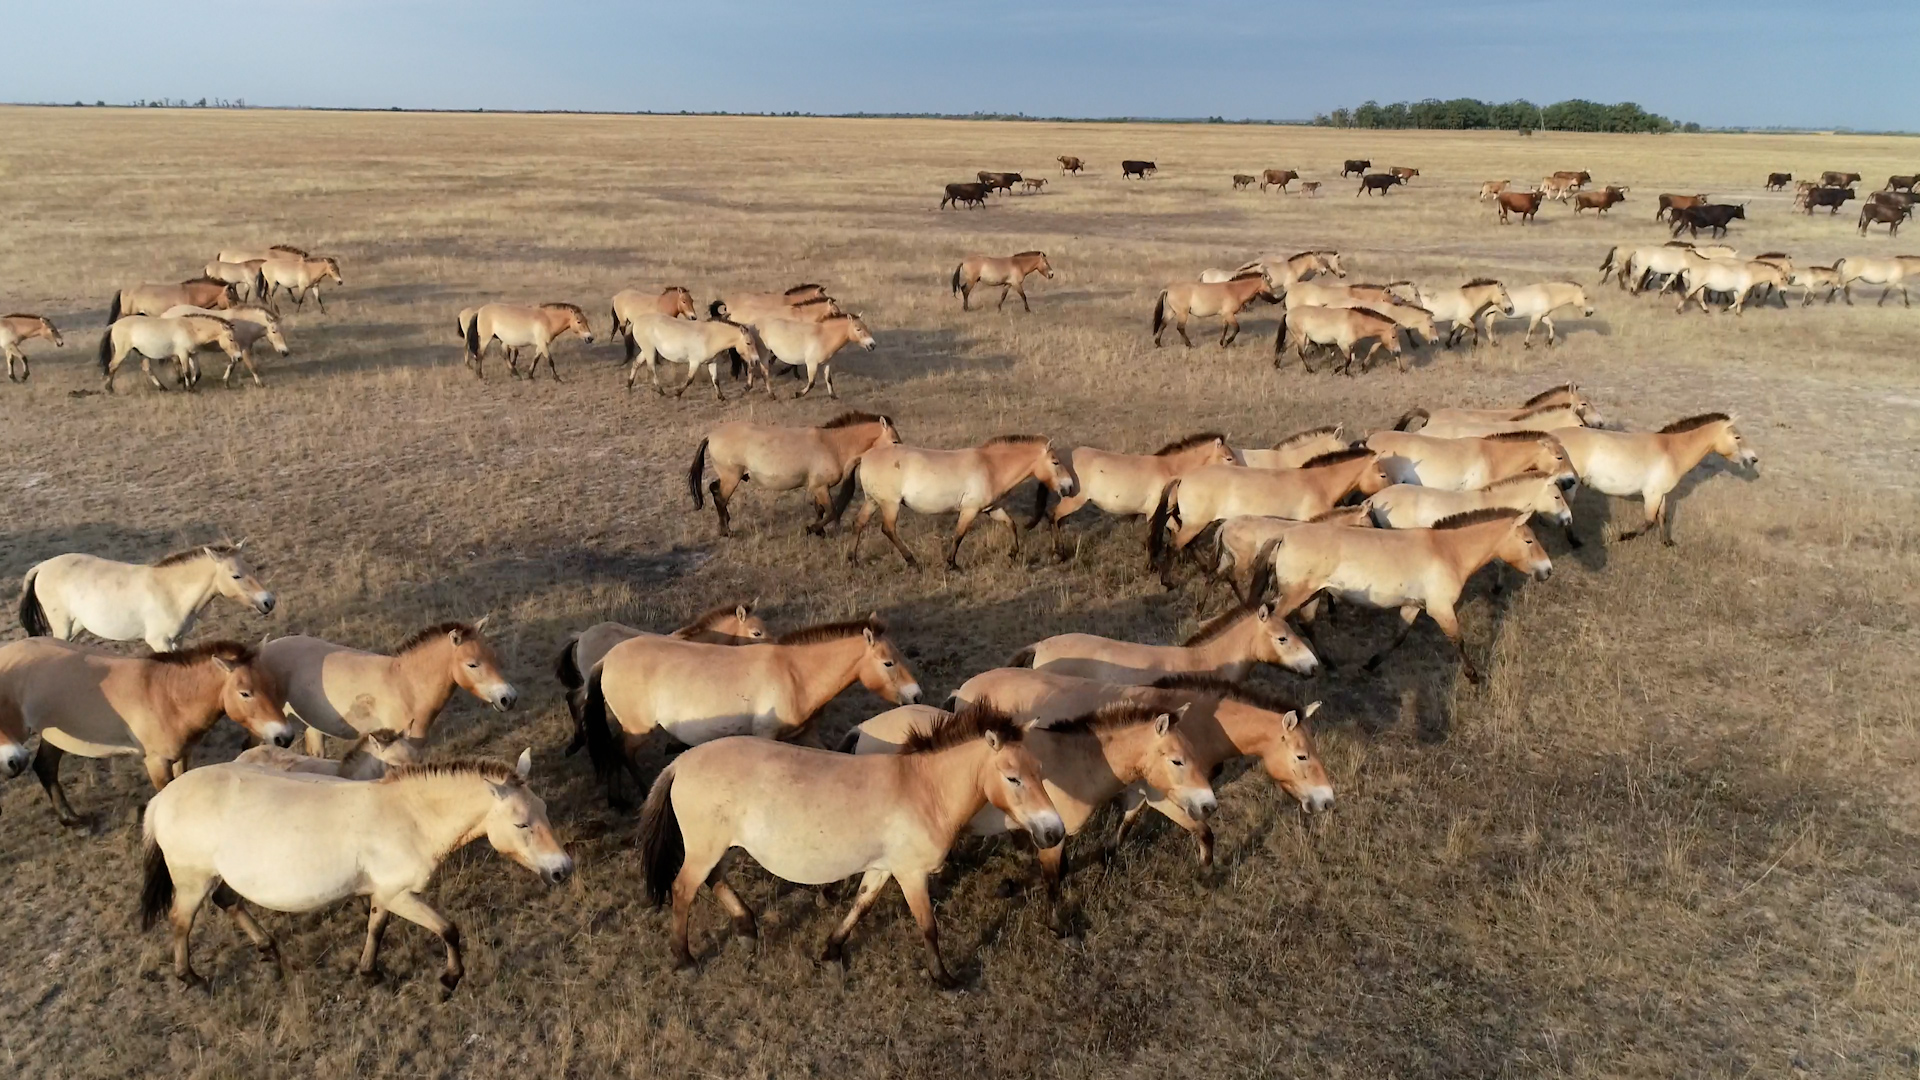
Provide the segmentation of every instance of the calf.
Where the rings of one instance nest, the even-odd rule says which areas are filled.
[[[1266,169],[1261,176],[1260,185],[1263,192],[1270,186],[1277,186],[1284,193],[1292,181],[1298,178],[1299,174],[1295,170],[1279,169]]]
[[[1048,182],[1046,178],[1042,177],[1040,178],[1023,178],[1022,185],[1024,190],[1029,193],[1037,193],[1041,191]]]
[[[1350,175],[1364,175],[1372,166],[1372,162],[1367,159],[1345,159],[1341,175],[1344,179]]]
[[[1591,183],[1591,174],[1585,170],[1575,171],[1561,170],[1550,175],[1554,178],[1572,181],[1575,188],[1583,187]]]
[[[1713,237],[1725,236],[1731,220],[1745,219],[1744,205],[1722,204],[1706,204],[1682,209],[1676,208],[1673,212],[1673,234],[1676,238],[1682,230],[1690,230],[1692,235],[1696,237],[1701,229],[1708,229]]]
[[[1827,207],[1830,211],[1830,216],[1836,215],[1838,210],[1845,202],[1855,198],[1855,192],[1852,188],[1823,186],[1812,189],[1806,193],[1803,205],[1805,213],[1810,215],[1816,207]]]
[[[1769,173],[1765,186],[1767,190],[1784,190],[1787,185],[1793,182],[1792,173],[1780,172]]]
[[[945,196],[940,204],[942,209],[946,208],[950,203],[956,206],[966,205],[983,206],[990,193],[988,186],[982,183],[949,183],[945,189]]]
[[[1389,173],[1400,178],[1401,182],[1405,183],[1420,175],[1420,170],[1416,168],[1400,167],[1395,166],[1388,169]]]
[[[1232,178],[1233,188],[1236,190],[1246,189],[1258,182],[1259,178],[1250,174],[1234,174]]]
[[[1580,192],[1574,196],[1574,207],[1576,214],[1588,209],[1594,209],[1597,213],[1604,214],[1615,204],[1626,201],[1626,187],[1609,186],[1600,191],[1594,192]]]
[[[1497,202],[1499,219],[1502,224],[1510,224],[1509,213],[1518,213],[1523,224],[1531,224],[1544,197],[1541,191],[1523,192],[1504,191],[1497,194]]]
[[[1317,197],[1317,194],[1322,185],[1319,181],[1309,182],[1302,181],[1302,194],[1311,197]]]
[[[1393,186],[1404,184],[1405,179],[1392,173],[1370,173],[1362,177],[1361,183],[1356,192],[1356,197],[1371,192],[1379,192],[1382,196]]]
[[[1706,205],[1710,196],[1706,194],[1685,195],[1668,193],[1660,195],[1655,216],[1656,221],[1666,218],[1671,221],[1679,211],[1694,207]]]
[[[1135,160],[1126,160],[1121,163],[1123,171],[1123,179],[1129,178],[1144,179],[1158,169],[1153,161]]]

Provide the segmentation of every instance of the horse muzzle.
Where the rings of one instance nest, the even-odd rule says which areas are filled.
[[[543,882],[550,886],[556,886],[562,884],[572,876],[574,869],[574,864],[571,858],[563,855],[554,863],[540,866],[537,871]]]
[[[1329,812],[1336,802],[1332,788],[1323,786],[1310,789],[1299,799],[1303,812],[1311,814]]]
[[[262,593],[255,597],[253,602],[257,612],[263,615],[271,615],[276,605],[276,597],[271,593]]]
[[[1063,842],[1066,835],[1064,823],[1055,811],[1034,816],[1023,824],[1037,848],[1044,849],[1053,847]]]
[[[1559,477],[1555,482],[1563,493],[1571,493],[1578,486],[1579,480],[1577,476],[1569,475]]]
[[[283,722],[277,722],[263,730],[261,738],[279,748],[285,748],[291,746],[295,738],[293,727]]]
[[[1188,815],[1196,821],[1203,821],[1209,818],[1218,808],[1217,799],[1211,791],[1196,794],[1183,801],[1183,808]]]
[[[911,705],[920,703],[922,695],[922,687],[916,682],[907,684],[896,691],[898,698],[898,703],[902,705]]]
[[[518,698],[517,690],[508,684],[489,697],[489,704],[495,711],[502,712],[510,711],[515,707]]]
[[[1552,572],[1551,564],[1547,563],[1534,569],[1531,573],[1535,581],[1545,581],[1550,579]]]
[[[24,747],[15,745],[6,748],[4,752],[0,752],[0,778],[10,779],[21,774],[28,766],[30,756]]]
[[[1317,674],[1321,665],[1315,656],[1309,655],[1303,658],[1294,661],[1286,665],[1287,669],[1304,677],[1310,677]]]

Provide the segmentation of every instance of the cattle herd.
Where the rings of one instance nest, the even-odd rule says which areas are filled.
[[[1146,521],[1142,564],[1173,590],[1200,578],[1202,606],[1224,587],[1232,602],[1183,644],[1141,643],[1076,632],[1041,639],[932,704],[879,615],[773,633],[748,604],[727,603],[677,630],[598,623],[560,642],[555,667],[581,747],[616,808],[645,792],[636,834],[650,896],[673,909],[669,942],[676,966],[691,966],[690,905],[705,887],[750,939],[758,924],[725,878],[725,854],[739,846],[777,878],[820,887],[860,878],[851,906],[822,953],[833,961],[888,881],[898,881],[922,934],[929,975],[947,985],[927,883],[963,834],[1028,833],[1037,852],[1054,927],[1066,845],[1110,801],[1123,804],[1114,845],[1148,807],[1194,835],[1203,865],[1212,858],[1213,773],[1228,759],[1251,756],[1308,814],[1330,810],[1335,794],[1305,725],[1320,703],[1247,683],[1262,665],[1306,679],[1337,666],[1312,635],[1318,614],[1333,602],[1397,615],[1396,636],[1363,665],[1374,673],[1425,613],[1455,649],[1462,674],[1478,682],[1456,611],[1475,574],[1549,576],[1542,524],[1580,547],[1568,494],[1578,486],[1643,503],[1643,526],[1673,545],[1672,498],[1685,477],[1711,455],[1749,471],[1759,460],[1726,412],[1697,412],[1650,432],[1605,426],[1596,404],[1569,382],[1505,408],[1410,407],[1392,428],[1352,436],[1337,422],[1250,447],[1201,430],[1149,453],[1061,445],[1041,434],[1004,434],[959,449],[910,446],[892,417],[854,410],[814,427],[733,420],[710,428],[693,451],[687,487],[695,513],[711,498],[721,537],[733,534],[730,505],[742,484],[807,493],[810,535],[825,537],[859,498],[845,552],[855,562],[871,523],[909,567],[920,561],[899,529],[901,511],[958,515],[943,560],[957,570],[963,541],[981,517],[1007,528],[1009,557],[1044,518],[1057,559],[1072,557],[1062,528],[1081,509]],[[210,900],[277,966],[279,949],[248,907],[307,912],[357,894],[371,903],[359,973],[377,979],[380,936],[394,914],[442,938],[449,995],[464,975],[460,930],[423,897],[436,864],[477,837],[554,885],[575,869],[529,782],[531,752],[516,763],[426,758],[436,717],[459,689],[502,711],[520,698],[486,639],[486,621],[433,623],[386,653],[309,637],[185,645],[194,621],[221,596],[265,614],[278,609],[237,542],[201,545],[144,565],[65,551],[27,570],[18,601],[25,638],[0,647],[0,775],[33,770],[61,823],[82,825],[58,779],[64,755],[141,757],[156,791],[145,812],[144,922],[170,922],[175,975],[194,982],[188,942],[197,913]],[[1594,309],[1572,281],[1354,284],[1339,251],[1316,249],[1207,270],[1159,290],[1151,320],[1155,345],[1196,318],[1221,316],[1224,348],[1253,302],[1281,307],[1272,359],[1329,350],[1349,376],[1384,349],[1406,369],[1405,347],[1491,341],[1493,317],[1526,318],[1555,342],[1554,311]],[[875,346],[864,322],[815,283],[774,292],[722,294],[702,309],[686,287],[624,291],[611,301],[612,333],[624,340],[628,386],[661,359],[689,365],[682,392],[705,366],[718,395],[720,360],[771,394],[776,360],[832,387],[831,359],[847,343]],[[239,363],[262,337],[282,351],[274,294],[283,288],[300,304],[340,276],[338,261],[280,245],[263,253],[227,252],[191,281],[121,290],[100,352],[107,379],[128,354],[174,362],[178,386],[198,381],[194,352],[211,343]],[[1842,259],[1831,269],[1681,241],[1610,250],[1600,270],[1630,293],[1677,291],[1680,309],[1722,296],[1734,311],[1795,286],[1845,295],[1860,281],[1905,293],[1920,258]],[[517,376],[521,349],[531,349],[530,380],[561,334],[594,335],[579,305],[467,307],[454,320],[475,377],[496,342]],[[1603,212],[1627,193],[1568,171],[1522,193],[1490,181],[1480,195],[1530,219],[1543,198]],[[965,307],[983,284],[1022,298],[1027,277],[1056,273],[1044,252],[963,259],[948,280]],[[855,682],[897,706],[860,724],[835,751],[819,745],[818,712]],[[232,762],[187,769],[193,747],[225,715],[260,743]],[[1662,196],[1671,222],[1725,230],[1704,196]],[[1383,193],[1420,175],[1355,159],[1342,172]],[[20,339],[60,336],[44,318],[17,315],[0,324],[11,365]],[[981,173],[961,200],[1041,187],[1016,173]],[[275,832],[291,818],[323,841],[291,852]],[[1272,169],[1234,179],[1285,191],[1298,173]],[[139,656],[75,642],[83,634],[150,647]],[[648,776],[647,749],[691,748]],[[1128,160],[1122,175],[1145,180],[1155,164]],[[347,744],[340,760],[325,756],[327,735]]]

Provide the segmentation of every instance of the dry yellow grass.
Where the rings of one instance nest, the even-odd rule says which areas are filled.
[[[0,305],[50,314],[69,336],[63,354],[36,343],[34,383],[0,390],[0,576],[67,549],[139,559],[218,534],[251,535],[282,605],[270,623],[218,607],[199,636],[302,632],[379,647],[432,620],[492,613],[524,704],[504,717],[459,700],[439,725],[440,752],[536,753],[536,783],[582,860],[575,881],[553,892],[476,845],[447,864],[432,898],[467,931],[470,976],[450,1005],[434,1005],[436,943],[410,926],[387,936],[393,988],[365,990],[351,975],[362,912],[266,917],[292,969],[276,986],[224,921],[207,918],[195,942],[212,999],[170,985],[161,936],[136,932],[138,767],[69,761],[73,801],[101,817],[91,834],[63,833],[30,778],[0,788],[0,1070],[19,1076],[1112,1076],[1913,1075],[1920,1065],[1916,751],[1916,312],[1862,304],[1709,318],[1597,288],[1594,320],[1564,320],[1562,348],[1434,355],[1413,373],[1338,380],[1270,368],[1271,311],[1256,312],[1238,349],[1151,349],[1147,312],[1161,283],[1262,252],[1336,246],[1360,278],[1592,280],[1608,245],[1665,239],[1647,219],[1662,189],[1755,200],[1732,243],[1816,260],[1903,248],[1757,191],[1768,170],[1910,172],[1910,141],[1835,137],[1604,137],[1350,133],[1268,128],[759,120],[7,110]],[[1483,688],[1458,683],[1439,637],[1423,627],[1376,678],[1346,670],[1310,685],[1340,808],[1309,823],[1257,774],[1222,779],[1221,869],[1203,881],[1183,835],[1158,827],[1072,879],[1084,935],[1063,945],[1001,883],[1029,866],[1013,843],[959,851],[940,889],[945,949],[971,989],[948,997],[928,988],[897,893],[857,933],[844,979],[810,962],[837,914],[751,870],[736,876],[767,932],[757,959],[724,948],[717,908],[698,911],[699,975],[668,977],[663,918],[645,906],[629,822],[604,810],[584,761],[559,757],[570,727],[547,664],[567,631],[610,616],[661,629],[720,600],[758,596],[778,628],[881,610],[936,695],[1040,635],[1076,628],[1163,641],[1196,625],[1193,594],[1167,595],[1143,573],[1138,523],[1076,519],[1077,558],[1009,563],[992,528],[969,541],[961,574],[907,570],[883,548],[849,570],[843,538],[807,540],[798,498],[742,497],[729,543],[687,505],[683,469],[703,429],[724,417],[821,421],[841,405],[626,395],[604,340],[607,296],[627,285],[689,284],[697,295],[820,279],[880,335],[837,376],[845,405],[891,413],[911,442],[956,446],[1009,430],[1134,451],[1207,427],[1252,446],[1318,422],[1379,427],[1411,405],[1504,403],[1573,377],[1617,420],[1644,427],[1710,408],[1736,411],[1765,464],[1760,481],[1710,474],[1685,488],[1674,551],[1646,543],[1557,553],[1559,573],[1498,602],[1479,584],[1464,611],[1471,647],[1492,658]],[[98,384],[90,350],[113,288],[190,275],[220,247],[278,241],[340,256],[348,286],[288,323],[296,357],[267,365],[265,391],[69,398]],[[460,367],[453,312],[493,298],[579,301],[604,343],[560,346],[562,383],[474,382]],[[1607,220],[1548,206],[1537,228],[1499,227],[1473,195],[1482,179],[1535,177],[1576,167],[1634,190]],[[1060,277],[1033,287],[1034,314],[960,312],[945,277],[963,253],[1047,249]],[[986,167],[1052,176],[1046,194],[939,214],[939,187]],[[1411,187],[1363,201],[1331,174],[1350,155],[1424,170]],[[1230,191],[1229,174],[1275,166],[1328,182],[1319,200]],[[1331,634],[1335,655],[1353,658],[1389,633],[1388,621],[1342,612]],[[880,705],[855,691],[824,714],[829,739]],[[905,538],[929,558],[950,522],[908,518]],[[1157,158],[1155,180],[1122,184],[1116,161]],[[1054,176],[1060,152],[1094,163],[1083,179]],[[1588,494],[1576,506],[1589,536],[1608,506]],[[205,760],[236,752],[231,728],[211,739]]]

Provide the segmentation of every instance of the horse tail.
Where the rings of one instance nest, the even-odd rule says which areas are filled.
[[[821,523],[823,527],[827,524],[837,524],[850,504],[854,492],[858,486],[859,461],[856,459],[849,468],[839,489],[834,493],[829,518]]]
[[[1282,356],[1287,335],[1287,313],[1284,308],[1278,323],[1273,354],[1275,366],[1277,367]]]
[[[861,732],[857,725],[849,731],[835,748],[839,752],[845,754],[855,754]]]
[[[701,484],[708,448],[709,438],[703,438],[697,448],[690,467],[688,477],[689,490],[696,510],[704,508],[704,498]]]
[[[29,637],[50,636],[51,628],[36,590],[36,579],[39,566],[29,569],[24,577],[18,611],[20,624]]]
[[[743,377],[746,373],[747,365],[737,347],[730,347],[726,351],[730,364],[730,376],[737,380]],[[769,382],[772,377],[769,372]]]
[[[640,350],[632,325],[628,324],[622,332],[625,345],[625,355],[627,364],[631,364],[639,354]]]
[[[263,269],[256,268],[252,283],[252,298],[255,303],[264,303],[266,285]]]
[[[580,689],[585,683],[585,679],[578,666],[577,653],[579,634],[570,637],[556,659],[554,670],[555,678],[569,691]]]
[[[1398,419],[1394,426],[1394,430],[1403,432],[1415,430],[1413,425],[1416,420],[1420,422],[1420,426],[1424,426],[1430,415],[1426,409],[1416,407],[1409,410]]]
[[[580,722],[586,746],[597,776],[607,787],[611,804],[613,785],[616,775],[622,766],[623,750],[609,723],[602,681],[602,670],[597,666],[586,680]]]
[[[98,350],[98,359],[102,374],[110,374],[113,349],[112,339],[113,335],[111,322],[108,329],[103,333]]]
[[[724,320],[728,318],[726,305],[722,299],[717,298],[708,305],[709,317],[715,320]]]
[[[1224,523],[1224,519],[1216,519],[1205,526],[1189,543],[1185,550],[1210,580],[1217,577],[1220,560],[1220,536]]]
[[[639,823],[640,841],[648,895],[655,907],[665,904],[685,860],[684,838],[671,799],[676,763],[670,763],[657,777],[647,797]]]
[[[959,293],[962,287],[961,282],[962,274],[964,267],[964,263],[957,264],[952,274],[950,284],[951,288],[950,293]]]
[[[1157,297],[1152,316],[1152,331],[1156,336],[1161,333],[1166,323],[1165,316],[1165,310],[1168,297],[1168,291],[1163,289]]]
[[[1032,645],[1022,649],[1009,659],[1005,666],[1012,668],[1031,668],[1036,657],[1036,649]]]
[[[122,301],[123,292],[116,292],[111,303],[107,317],[107,322],[109,326],[120,318],[123,310]]]
[[[468,357],[473,358],[478,356],[481,348],[481,341],[478,328],[478,312],[465,328],[465,339]]]
[[[626,327],[624,322],[620,317],[617,306],[610,309],[610,318],[612,326],[610,333],[617,334],[623,333]]]
[[[1284,541],[1284,537],[1275,537],[1263,543],[1249,566],[1247,582],[1248,602],[1259,601],[1270,602],[1275,583],[1273,566],[1275,554]]]
[[[1159,571],[1164,565],[1168,552],[1165,534],[1168,523],[1172,517],[1180,482],[1178,477],[1166,485],[1150,519],[1147,541],[1150,569]]]
[[[1604,272],[1614,267],[1616,256],[1619,250],[1618,245],[1610,248],[1605,258],[1598,268],[1600,270]]]
[[[149,809],[144,821],[144,879],[140,903],[140,922],[142,930],[150,930],[160,918],[169,912],[173,904],[175,888],[164,854],[153,832],[153,819]]]

